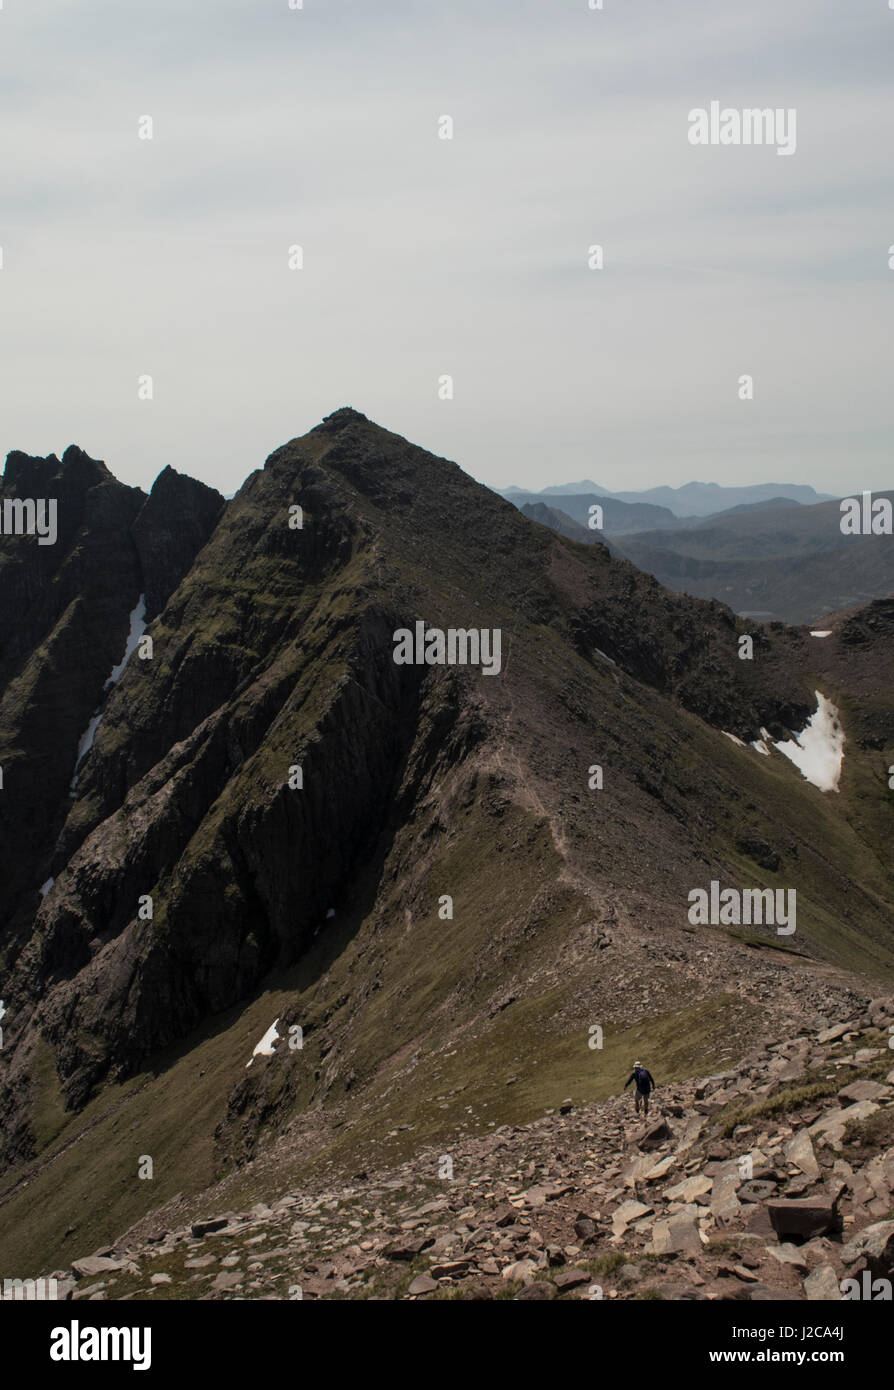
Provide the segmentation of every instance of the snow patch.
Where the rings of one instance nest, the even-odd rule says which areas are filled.
[[[817,712],[809,718],[804,730],[794,735],[794,740],[778,743],[774,746],[797,767],[805,779],[822,791],[838,791],[845,736],[839,720],[837,708],[818,691],[814,691],[817,701]]]
[[[721,731],[725,736],[734,742],[734,743],[743,748],[747,746],[743,741],[733,734],[727,731]]]
[[[40,894],[45,897],[54,886],[55,880],[51,875],[39,889]]]
[[[770,756],[770,750],[763,739],[751,742],[750,746],[764,756]]]
[[[141,594],[135,607],[130,614],[130,628],[122,660],[114,667],[102,690],[107,690],[118,683],[131,657],[146,629],[146,595]],[[100,709],[93,714],[79,742],[76,761],[69,795],[75,795],[78,782],[78,769],[93,746],[96,732],[102,720],[104,710]]]
[[[595,653],[606,661],[613,666],[616,665],[615,661],[611,658],[607,656],[604,652],[597,648],[595,648]]]
[[[71,786],[72,793],[76,790],[78,779],[78,769],[81,763],[93,746],[96,731],[102,721],[102,712],[93,715],[86,729],[79,742],[74,774]]]
[[[146,596],[142,594],[130,615],[130,628],[124,654],[120,663],[114,667],[109,677],[105,683],[104,690],[117,684],[126,667],[131,656],[138,644],[146,629]]]
[[[815,638],[825,638],[832,635],[832,630],[811,630],[810,635]]]
[[[246,1065],[246,1069],[251,1066],[255,1056],[261,1055],[268,1056],[274,1056],[275,1044],[281,1037],[277,1028],[279,1019],[277,1018],[260,1040],[253,1050],[252,1057]]]

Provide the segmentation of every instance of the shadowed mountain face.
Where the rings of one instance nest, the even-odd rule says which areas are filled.
[[[4,886],[2,910],[8,962],[11,943],[31,932],[35,889],[47,878],[52,847],[70,808],[69,792],[81,739],[92,717],[105,701],[105,684],[125,651],[133,611],[145,596],[147,617],[154,616],[180,581],[214,527],[223,504],[215,491],[166,467],[148,496],[117,481],[104,465],[72,446],[62,457],[36,458],[15,452],[9,456],[0,492],[0,509],[17,499],[55,500],[58,533],[53,544],[41,544],[33,534],[5,534],[0,540],[0,753],[6,795],[0,798],[0,869]]]
[[[674,1008],[691,1010],[673,1063],[685,1074],[718,1044],[808,1004],[819,986],[850,991],[893,972],[891,802],[885,771],[894,760],[894,636],[886,604],[840,619],[831,638],[741,622],[723,605],[672,594],[601,545],[582,546],[539,525],[449,464],[345,408],[275,452],[230,502],[166,469],[147,498],[80,453],[8,465],[4,488],[60,498],[60,542],[41,551],[29,536],[2,539],[3,784],[5,1065],[0,1225],[22,1223],[49,1262],[70,1220],[101,1240],[181,1189],[198,1189],[280,1136],[295,1160],[354,1163],[403,1127],[436,1141],[455,1113],[443,1095],[470,1085],[486,1122],[505,1116],[507,1068],[522,1078],[511,1102],[522,1116],[549,1102],[595,1022],[611,1036],[664,1027]],[[781,943],[770,927],[748,946],[734,930],[688,923],[688,893],[711,883],[797,890],[797,932]],[[784,758],[735,744],[803,729],[820,690],[837,704],[847,740],[840,792],[820,793]],[[500,632],[500,660],[490,676],[479,665],[397,664],[394,633],[422,621],[430,628]],[[151,641],[108,687],[142,595]],[[274,1016],[282,1037],[299,1024],[304,1044],[244,1066]],[[154,1154],[159,1175],[151,1196],[134,1177],[139,1154]],[[87,1183],[71,1157],[87,1134],[99,1167]],[[97,709],[102,717],[69,792],[83,732]],[[743,634],[753,638],[753,659],[739,659]]]

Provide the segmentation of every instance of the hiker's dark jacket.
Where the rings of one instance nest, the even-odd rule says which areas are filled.
[[[648,1095],[655,1086],[655,1082],[648,1070],[644,1068],[640,1068],[639,1070],[635,1069],[625,1083],[625,1089],[630,1083],[635,1081],[639,1093],[643,1095]]]

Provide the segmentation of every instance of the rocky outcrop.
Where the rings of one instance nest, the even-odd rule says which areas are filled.
[[[161,612],[170,596],[187,573],[214,529],[225,507],[225,501],[216,490],[167,466],[157,477],[149,495],[133,523],[132,533],[141,567],[143,592],[146,597],[146,618],[151,622]]]

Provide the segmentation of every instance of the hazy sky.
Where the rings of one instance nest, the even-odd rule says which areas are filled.
[[[707,478],[721,482],[804,481],[830,492],[894,486],[891,376],[894,218],[892,199],[894,13],[884,0],[608,0],[600,12],[579,0],[308,0],[300,10],[274,0],[3,0],[0,23],[0,448],[48,454],[76,441],[126,481],[147,486],[166,463],[232,492],[272,449],[348,403],[492,484],[542,485],[588,477],[613,490]],[[693,147],[688,140],[690,108],[720,105],[796,109],[797,151],[787,158],[768,147]],[[588,247],[604,245],[605,269],[588,269]],[[738,399],[738,378],[754,375],[754,401]],[[454,376],[454,400],[438,400],[440,375]],[[140,375],[153,376],[154,400],[137,399]],[[291,245],[303,246],[304,270],[288,269]],[[454,140],[438,139],[440,116],[453,117]],[[151,115],[154,139],[138,139],[138,121]]]

